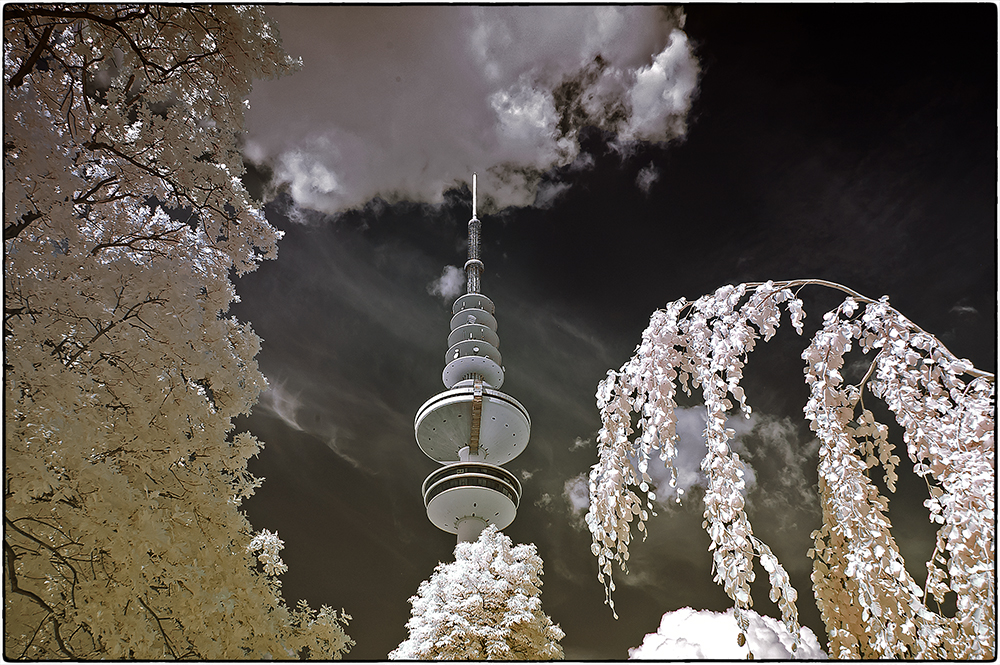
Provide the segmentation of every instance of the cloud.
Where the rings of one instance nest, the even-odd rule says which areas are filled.
[[[571,452],[575,452],[581,449],[589,447],[592,443],[592,438],[584,439],[580,437],[576,437],[574,441],[571,445],[569,449]]]
[[[589,509],[589,481],[588,474],[584,472],[565,481],[563,491],[563,496],[569,505],[574,517],[581,517],[583,513]]]
[[[788,417],[779,418],[765,414],[755,414],[756,420],[752,429],[738,439],[740,455],[755,472],[755,486],[749,495],[748,509],[752,511],[765,510],[774,524],[780,528],[792,526],[798,511],[812,511],[817,519],[820,515],[818,487],[814,476],[820,442],[810,434],[802,434],[799,427]]]
[[[466,275],[464,271],[457,267],[449,265],[444,268],[440,277],[427,285],[427,289],[428,293],[439,297],[446,302],[450,302],[459,296],[466,285]]]
[[[654,165],[651,163],[639,171],[636,178],[636,184],[638,188],[646,194],[648,194],[653,184],[659,180],[659,172]]]
[[[818,493],[814,473],[819,443],[812,435],[801,433],[800,428],[788,417],[780,418],[757,411],[748,420],[739,415],[727,419],[726,427],[736,430],[730,448],[740,456],[744,472],[745,494],[748,498],[748,511],[766,511],[773,524],[780,529],[792,526],[802,510],[819,514]],[[704,438],[705,412],[703,407],[679,407],[675,411],[678,440],[674,465],[677,473],[676,489],[669,486],[670,472],[656,457],[651,458],[647,472],[652,479],[658,502],[667,507],[676,502],[677,495],[683,500],[695,488],[707,488],[707,479],[700,466],[707,449]]]
[[[570,188],[569,184],[561,182],[551,182],[547,181],[539,184],[534,204],[538,208],[549,208]]]
[[[304,61],[301,70],[288,77],[255,83],[247,116],[246,158],[271,168],[278,184],[285,183],[297,204],[333,214],[362,205],[374,198],[440,203],[444,191],[468,181],[472,171],[478,171],[483,212],[514,205],[548,205],[563,191],[557,182],[539,190],[540,176],[556,167],[585,168],[589,160],[580,158],[579,130],[588,124],[610,132],[625,141],[666,141],[683,136],[699,69],[683,28],[684,16],[680,9],[649,6],[270,6],[267,10],[278,22],[286,50]]]
[[[670,34],[668,44],[655,58],[652,64],[637,71],[634,84],[629,90],[627,96],[632,112],[622,131],[621,139],[629,140],[662,141],[663,137],[682,136],[685,132],[685,117],[697,84],[698,68],[692,56],[686,35],[682,31],[675,29]]]
[[[302,431],[302,427],[297,421],[296,415],[302,404],[300,398],[287,390],[282,382],[272,382],[266,391],[261,394],[257,407],[276,416],[295,430]]]
[[[629,658],[636,660],[687,660],[702,659],[727,660],[746,659],[751,652],[755,660],[765,659],[784,660],[794,659],[813,660],[828,659],[814,633],[807,627],[801,627],[800,637],[801,643],[795,652],[791,651],[792,637],[782,623],[772,617],[762,616],[752,610],[748,611],[749,627],[745,634],[746,644],[742,647],[737,643],[739,631],[731,609],[721,613],[684,607],[664,614],[657,632],[646,635],[641,646],[629,650]]]
[[[651,458],[647,472],[652,479],[658,502],[666,506],[674,502],[678,496],[682,499],[695,487],[707,488],[707,479],[701,468],[701,462],[707,451],[703,433],[705,426],[705,407],[679,407],[674,410],[676,422],[675,428],[679,438],[675,444],[677,452],[674,462],[676,473],[676,487],[670,487],[670,470],[656,457]],[[740,452],[739,440],[742,435],[752,430],[757,414],[748,420],[740,416],[727,418],[726,427],[735,430],[736,434],[732,445],[733,451]],[[755,484],[755,475],[752,468],[746,465],[744,460],[744,466],[746,489],[748,490]]]
[[[976,308],[969,304],[969,298],[962,298],[948,311],[951,313],[957,314],[960,316],[978,316],[979,312]]]

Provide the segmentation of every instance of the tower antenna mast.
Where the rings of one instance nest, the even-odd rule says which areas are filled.
[[[466,294],[480,293],[480,282],[483,266],[480,256],[480,240],[481,224],[476,215],[477,194],[476,189],[476,174],[473,172],[473,179],[472,190],[473,194],[472,209],[472,217],[468,223],[468,259],[465,265],[467,279]]]

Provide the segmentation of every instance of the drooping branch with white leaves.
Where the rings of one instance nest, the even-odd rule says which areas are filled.
[[[847,292],[847,300],[823,317],[823,325],[802,354],[810,397],[803,411],[820,442],[818,476],[824,524],[813,533],[813,591],[827,630],[832,658],[988,659],[994,657],[995,615],[995,377],[954,356],[935,338],[891,307],[885,297],[875,301],[836,283],[816,279],[728,285],[691,303],[683,298],[654,313],[633,358],[599,384],[596,398],[603,424],[598,437],[599,460],[590,473],[590,510],[586,516],[609,604],[614,612],[612,563],[627,571],[632,521],[643,532],[656,499],[647,470],[654,454],[668,466],[675,486],[677,391],[701,390],[707,413],[705,436],[708,451],[700,466],[708,478],[703,525],[710,535],[715,579],[732,599],[739,629],[746,630],[755,557],[769,576],[771,594],[791,635],[799,635],[795,591],[782,564],[753,532],[744,507],[744,464],[728,444],[735,433],[725,427],[727,413],[737,406],[747,418],[752,413],[740,383],[747,357],[759,339],[769,340],[777,330],[783,305],[800,335],[805,314],[798,292],[804,286],[819,285]],[[864,402],[865,390],[882,400],[898,421],[914,471],[928,482],[930,520],[941,525],[923,589],[907,573],[886,514],[888,502],[869,475],[880,466],[886,488],[894,492],[897,463],[886,425],[877,421]],[[845,354],[855,346],[874,358],[858,384],[847,384],[841,374]],[[941,612],[939,605],[949,590],[958,598],[954,617]]]
[[[278,234],[243,187],[239,140],[252,79],[273,77],[295,66],[262,9],[248,6],[14,4],[4,6],[4,246],[5,500],[4,545],[5,656],[30,659],[168,659],[229,660],[246,658],[339,657],[353,644],[342,630],[348,616],[329,607],[288,609],[280,593],[281,540],[271,532],[255,533],[239,506],[260,483],[246,468],[261,445],[251,434],[233,432],[232,418],[248,411],[267,384],[254,359],[261,344],[248,325],[225,315],[236,296],[229,272],[244,274],[275,254]]]

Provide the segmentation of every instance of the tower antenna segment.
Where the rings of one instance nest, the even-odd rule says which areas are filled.
[[[422,492],[428,517],[433,524],[443,530],[457,535],[460,542],[476,540],[483,529],[491,523],[502,529],[513,522],[521,496],[521,486],[516,476],[501,466],[524,451],[530,435],[530,418],[525,408],[514,398],[500,391],[504,377],[493,301],[479,292],[483,265],[480,259],[480,222],[476,215],[476,174],[472,175],[472,217],[468,224],[467,292],[455,301],[442,379],[446,390],[429,399],[417,412],[414,424],[415,437],[423,452],[443,465],[427,477],[423,484]]]
[[[480,278],[483,268],[483,264],[480,258],[480,238],[481,224],[476,215],[477,194],[476,189],[476,175],[474,172],[472,184],[472,217],[468,223],[468,259],[465,264],[465,268],[467,279],[466,294],[480,293]]]

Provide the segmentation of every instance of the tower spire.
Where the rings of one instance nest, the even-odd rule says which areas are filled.
[[[472,217],[468,223],[468,259],[465,264],[465,268],[467,279],[466,294],[480,293],[480,278],[483,268],[483,264],[480,258],[480,238],[481,224],[476,215],[477,194],[476,189],[476,174],[473,172],[472,189]]]
[[[525,450],[530,433],[530,419],[526,410],[517,400],[499,390],[504,380],[493,301],[479,292],[483,264],[480,259],[480,222],[476,215],[477,198],[476,177],[473,173],[472,190],[473,194],[472,217],[468,224],[467,292],[457,298],[452,308],[451,330],[442,378],[446,390],[429,399],[417,412],[414,423],[416,440],[422,451],[444,466],[429,475],[423,485],[422,492],[428,517],[433,524],[443,530],[457,535],[460,542],[476,540],[483,529],[491,523],[503,530],[514,519],[521,496],[521,487],[517,477],[502,466]]]

